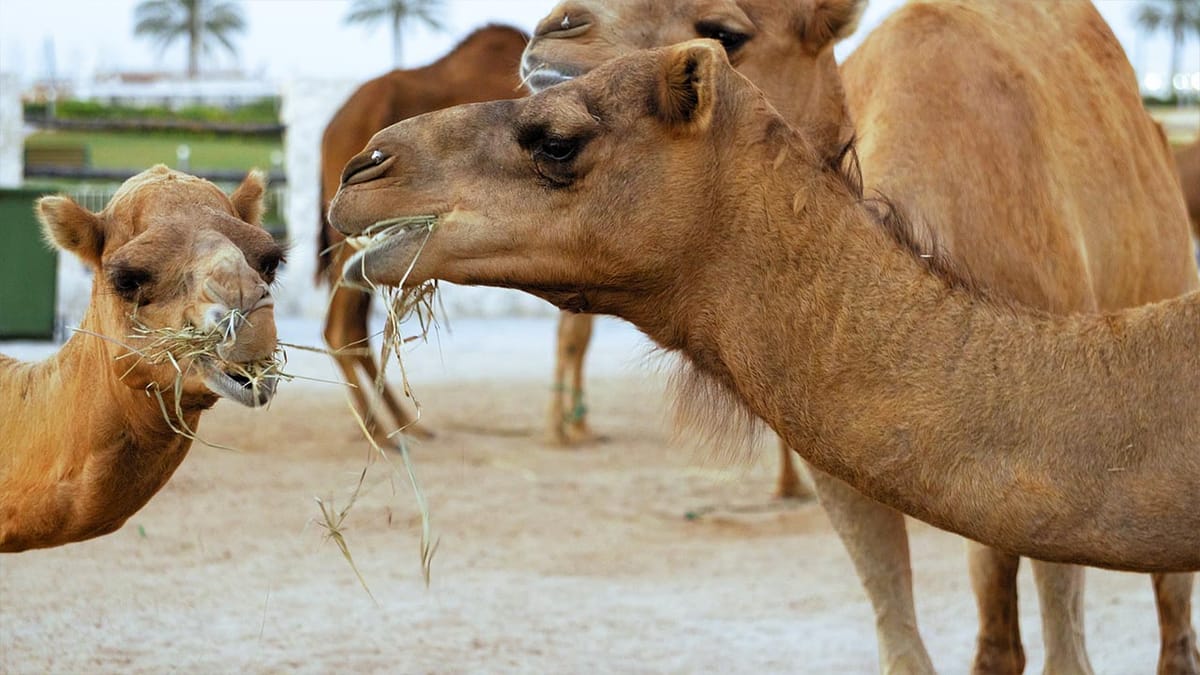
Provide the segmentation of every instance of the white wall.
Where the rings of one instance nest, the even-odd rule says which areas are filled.
[[[276,305],[283,314],[322,318],[327,304],[327,288],[314,286],[319,228],[320,163],[320,142],[325,126],[342,103],[359,83],[343,81],[299,79],[290,82],[283,88],[281,118],[287,129],[285,136],[285,168],[288,179],[288,196],[285,211],[291,245],[287,267],[281,279]],[[552,315],[557,311],[546,302],[523,293],[501,289],[460,287],[447,284],[442,287],[442,301],[450,318],[469,317]]]
[[[20,98],[20,88],[17,75],[0,72],[0,187],[14,187],[19,185],[23,178],[23,113]]]

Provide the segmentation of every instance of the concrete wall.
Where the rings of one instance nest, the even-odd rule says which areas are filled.
[[[20,88],[18,79],[14,74],[0,73],[0,187],[16,187],[23,181],[23,113],[20,98]]]
[[[358,83],[322,80],[292,80],[283,89],[281,117],[287,129],[285,137],[285,167],[288,178],[288,197],[285,211],[292,245],[287,268],[281,280],[277,301],[284,314],[321,318],[327,305],[327,288],[314,285],[319,227],[319,197],[320,143],[325,126]],[[557,311],[544,301],[522,293],[502,289],[462,287],[444,284],[441,291],[443,303],[450,317],[474,317],[552,315]]]

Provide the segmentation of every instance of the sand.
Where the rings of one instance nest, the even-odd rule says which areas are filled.
[[[710,457],[671,439],[661,375],[639,368],[604,371],[592,380],[591,410],[605,442],[564,451],[540,442],[546,368],[521,376],[509,361],[478,379],[457,371],[419,386],[428,424],[439,436],[414,448],[415,464],[428,496],[439,543],[427,589],[419,565],[419,519],[408,484],[380,461],[371,466],[366,492],[347,518],[346,538],[375,599],[369,598],[334,545],[324,540],[314,496],[344,502],[368,456],[336,386],[291,382],[267,411],[251,411],[223,401],[201,421],[201,436],[240,448],[239,453],[197,446],[165,489],[113,536],[60,548],[0,557],[0,671],[7,673],[279,672],[500,673],[592,672],[869,673],[877,668],[872,616],[849,562],[818,505],[771,503],[775,453],[768,441],[750,458]],[[976,623],[961,539],[918,523],[910,523],[921,628],[939,671],[965,673],[971,661]],[[1153,673],[1158,633],[1148,576],[1092,571],[1087,582],[1087,634],[1092,661],[1099,673]],[[1041,671],[1042,649],[1031,575],[1026,564],[1021,572],[1022,620],[1030,673]],[[684,515],[708,506],[717,510],[693,521]],[[626,351],[628,334],[618,334],[616,351]]]

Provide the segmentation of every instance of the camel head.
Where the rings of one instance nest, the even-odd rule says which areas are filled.
[[[277,347],[272,295],[269,288],[285,252],[260,225],[265,186],[261,172],[251,172],[230,197],[210,182],[159,165],[127,180],[100,213],[92,213],[64,195],[40,198],[35,209],[50,243],[77,256],[95,271],[91,302],[83,328],[108,339],[98,340],[122,383],[132,388],[156,387],[164,394],[180,390],[182,406],[209,407],[220,395],[250,406],[264,405],[274,394],[274,377],[252,384],[245,375],[256,365],[272,360]]]
[[[643,298],[676,282],[673,276],[697,274],[718,242],[734,236],[739,214],[730,211],[730,190],[745,193],[748,203],[761,202],[757,175],[780,155],[782,143],[799,144],[813,171],[819,171],[820,157],[796,135],[754,86],[732,69],[719,42],[696,40],[671,47],[640,52],[607,63],[588,74],[525,99],[462,106],[404,121],[380,132],[344,169],[342,185],[330,206],[330,221],[363,248],[345,267],[350,282],[410,286],[432,279],[524,289],[569,310],[617,313],[610,304],[623,293]],[[437,217],[431,224],[378,230],[377,223],[410,216]]]
[[[868,0],[566,0],[554,8],[538,25],[521,61],[521,74],[532,90],[538,91],[582,74],[610,59],[638,49],[661,47],[697,38],[710,38],[720,42],[733,66],[757,85],[790,123],[815,135],[830,136],[828,152],[834,152],[850,126],[844,122],[844,98],[832,46],[855,31]]]

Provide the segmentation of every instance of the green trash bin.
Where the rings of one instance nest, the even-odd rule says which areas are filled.
[[[34,214],[34,201],[41,196],[52,192],[44,189],[0,189],[0,267],[0,339],[52,339],[55,329],[57,254],[43,240],[39,223]]]

